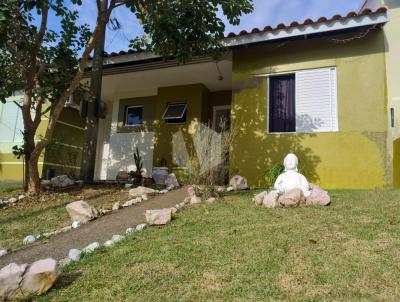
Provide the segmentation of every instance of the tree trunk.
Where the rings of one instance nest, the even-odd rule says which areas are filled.
[[[98,131],[99,111],[101,99],[101,93],[103,70],[103,57],[105,40],[106,26],[108,19],[108,0],[101,0],[100,11],[101,16],[98,19],[98,28],[99,30],[96,39],[92,64],[90,88],[93,98],[94,96],[93,102],[89,102],[88,106],[86,127],[81,168],[81,178],[87,183],[92,183],[94,178],[94,174],[96,158],[97,141]]]
[[[28,185],[28,195],[36,195],[40,193],[40,180],[38,168],[38,158],[36,159],[35,157],[31,157],[28,163],[29,176]]]

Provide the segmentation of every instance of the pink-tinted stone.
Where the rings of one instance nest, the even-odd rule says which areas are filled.
[[[57,261],[51,258],[35,261],[30,266],[25,273],[22,280],[21,288],[24,293],[33,294],[42,294],[46,292],[53,287],[58,278],[60,274]]]
[[[19,265],[15,263],[11,263],[0,270],[0,300],[7,300],[12,297],[19,288],[22,281],[23,275],[27,268],[27,264]]]
[[[310,196],[306,199],[307,205],[315,205],[326,206],[330,204],[331,200],[328,192],[322,189],[318,186],[313,184],[311,187],[312,188]]]
[[[164,225],[170,222],[172,218],[172,212],[171,208],[166,208],[168,209],[152,210],[147,210],[145,215],[146,217],[146,221],[147,221],[149,225]]]
[[[292,189],[279,197],[278,201],[281,206],[286,207],[294,207],[303,206],[307,203],[305,203],[305,198],[302,190],[300,189]]]

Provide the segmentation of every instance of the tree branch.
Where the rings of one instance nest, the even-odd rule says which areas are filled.
[[[60,96],[49,119],[49,123],[48,123],[44,137],[40,141],[35,147],[31,155],[32,160],[37,160],[44,149],[49,143],[53,133],[56,124],[68,98],[73,92],[79,86],[84,74],[86,65],[89,59],[90,54],[94,48],[99,26],[98,23],[95,29],[81,58],[79,62],[78,70],[68,87]]]

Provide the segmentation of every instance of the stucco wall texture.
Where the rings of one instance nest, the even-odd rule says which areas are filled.
[[[386,80],[384,38],[382,31],[371,32],[366,38],[338,44],[327,38],[238,49],[233,52],[233,76],[232,127],[238,131],[231,151],[230,174],[239,173],[247,178],[251,186],[262,187],[266,185],[264,174],[274,164],[281,163],[285,155],[290,152],[296,153],[299,158],[302,171],[311,181],[329,189],[336,188],[347,188],[362,189],[388,186],[393,184],[392,159],[388,156],[387,135],[388,120],[387,113]],[[337,67],[338,116],[339,132],[300,134],[271,134],[267,132],[268,112],[267,76],[261,75],[325,67]]]

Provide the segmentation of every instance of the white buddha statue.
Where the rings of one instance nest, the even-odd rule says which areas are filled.
[[[298,173],[298,159],[296,155],[292,154],[289,154],[285,157],[284,162],[285,172],[280,175],[277,179],[274,185],[274,189],[281,193],[285,193],[293,189],[301,189],[305,197],[309,197],[311,193],[309,184],[307,180],[304,175]]]

